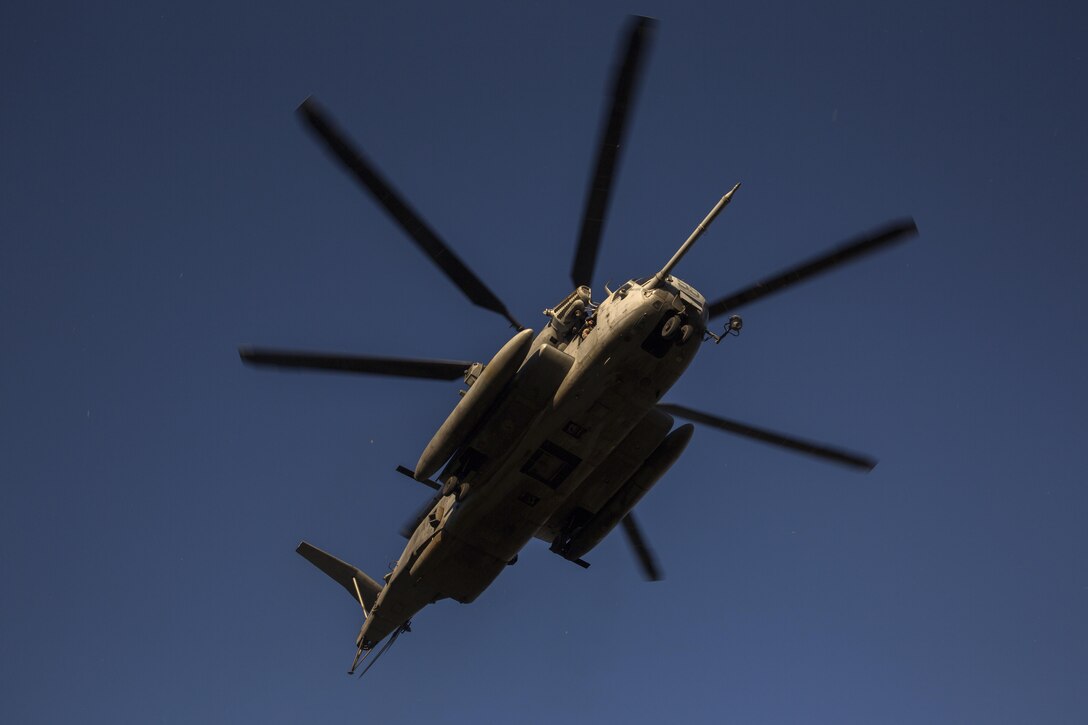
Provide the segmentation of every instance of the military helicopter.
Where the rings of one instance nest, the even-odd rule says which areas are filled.
[[[383,653],[426,605],[448,598],[464,603],[473,602],[535,537],[548,543],[552,552],[582,567],[590,566],[583,558],[617,526],[621,526],[648,580],[659,580],[662,573],[631,510],[681,455],[694,432],[691,422],[674,428],[677,417],[866,471],[876,465],[869,457],[660,401],[693,360],[702,343],[740,334],[742,323],[736,309],[858,257],[906,239],[917,232],[913,220],[896,221],[713,302],[671,272],[736,193],[738,185],[725,194],[665,265],[652,276],[628,281],[597,302],[589,289],[619,156],[654,20],[636,16],[630,23],[613,80],[611,103],[599,141],[571,272],[573,291],[544,313],[548,321],[539,333],[526,329],[348,139],[312,98],[298,108],[303,120],[330,151],[472,303],[504,316],[517,332],[487,363],[319,353],[242,347],[241,360],[253,365],[446,380],[463,377],[467,390],[425,448],[414,468],[397,469],[436,492],[401,533],[409,540],[392,570],[379,580],[303,541],[296,551],[346,589],[364,612],[350,675],[383,639]],[[723,330],[712,333],[707,323],[729,314]]]

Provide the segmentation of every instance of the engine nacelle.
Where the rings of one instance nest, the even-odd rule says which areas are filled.
[[[577,560],[594,548],[635,506],[675,462],[686,448],[694,429],[693,424],[685,424],[672,431],[637,470],[619,489],[598,512],[576,530],[569,533],[565,541],[557,539],[552,549],[569,560]]]

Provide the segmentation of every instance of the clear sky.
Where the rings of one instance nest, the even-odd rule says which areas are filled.
[[[162,3],[5,3],[0,11],[0,613],[0,719],[7,723],[597,722],[874,723],[1081,723],[1088,720],[1088,534],[1084,200],[1088,191],[1086,11],[1075,2],[646,2]],[[660,18],[602,245],[595,287],[655,272],[725,190],[740,180],[738,196],[676,272],[712,298],[892,218],[913,215],[922,233],[913,242],[744,308],[744,334],[705,348],[668,400],[874,454],[882,463],[867,476],[705,429],[637,511],[668,578],[645,584],[618,535],[591,552],[585,572],[533,543],[475,604],[431,606],[362,682],[345,677],[361,617],[345,593],[292,551],[303,537],[379,577],[400,551],[399,524],[429,493],[393,471],[412,464],[457,397],[457,384],[247,370],[235,352],[240,343],[486,361],[510,334],[501,318],[468,305],[302,128],[293,109],[312,93],[523,322],[539,328],[541,310],[563,298],[608,79],[625,17],[635,11]]]

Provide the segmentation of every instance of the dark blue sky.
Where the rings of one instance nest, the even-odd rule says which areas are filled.
[[[395,722],[1082,723],[1088,715],[1088,560],[1084,200],[1088,191],[1085,12],[1076,2],[852,3],[399,3],[266,3],[239,9],[171,3],[10,3],[1,8],[0,353],[0,718],[7,722]],[[436,604],[361,683],[346,678],[360,613],[342,591],[292,552],[303,537],[380,576],[403,547],[396,529],[428,493],[392,471],[413,461],[457,398],[457,385],[246,370],[235,353],[238,343],[487,360],[510,333],[500,318],[470,306],[333,163],[298,123],[293,109],[313,93],[523,322],[539,328],[539,311],[563,298],[607,80],[625,16],[637,11],[661,18],[598,261],[596,287],[655,272],[726,188],[744,182],[734,202],[676,271],[712,298],[894,217],[914,215],[922,234],[914,242],[745,308],[743,336],[705,349],[667,399],[875,454],[882,462],[868,477],[704,429],[638,512],[668,574],[664,584],[644,584],[619,537],[605,540],[584,572],[534,544],[474,605]]]

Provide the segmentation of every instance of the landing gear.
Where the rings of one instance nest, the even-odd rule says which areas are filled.
[[[459,477],[451,475],[445,481],[440,491],[440,496],[444,497],[449,495],[455,493],[460,485]]]
[[[666,340],[670,340],[677,339],[678,344],[684,344],[690,339],[695,329],[693,325],[685,323],[681,317],[677,315],[673,315],[666,320],[661,329],[661,337]]]
[[[662,327],[660,335],[665,339],[668,340],[676,336],[677,333],[681,331],[681,320],[679,316],[673,315],[667,319]]]
[[[453,494],[457,501],[461,501],[467,494],[470,488],[469,483],[463,482],[456,476],[449,476],[444,483],[440,491],[440,497],[444,497]]]

